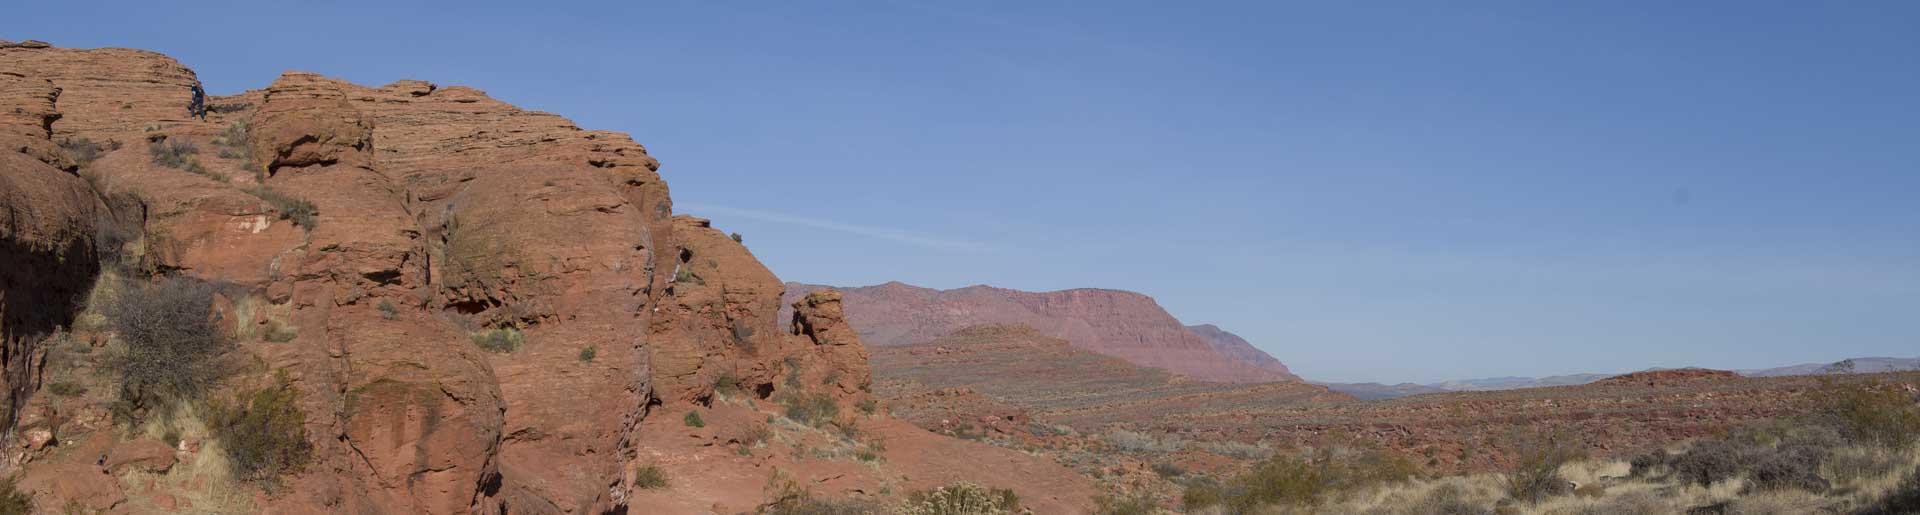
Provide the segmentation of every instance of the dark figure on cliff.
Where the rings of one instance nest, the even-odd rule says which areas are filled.
[[[189,108],[190,117],[197,117],[205,121],[207,111],[205,101],[205,95],[204,91],[200,85],[196,83],[192,88],[193,96]]]

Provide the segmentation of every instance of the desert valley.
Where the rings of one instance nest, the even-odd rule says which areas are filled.
[[[579,127],[564,114],[521,109],[471,86],[408,80],[372,85],[290,70],[264,88],[194,100],[203,84],[191,64],[151,50],[70,48],[28,40],[0,43],[0,394],[5,400],[0,513],[245,513],[1292,514],[1920,513],[1920,361],[1906,355],[1745,370],[1670,368],[1396,384],[1327,382],[1288,362],[1287,342],[1248,341],[1229,327],[1180,320],[1144,293],[1094,288],[1033,292],[984,285],[942,290],[895,282],[869,286],[804,284],[763,264],[740,234],[674,202],[673,171],[627,134]]]

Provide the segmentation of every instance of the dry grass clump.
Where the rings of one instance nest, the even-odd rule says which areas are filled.
[[[906,504],[895,511],[895,515],[1000,515],[1017,513],[1019,509],[1019,498],[1011,489],[983,487],[974,483],[961,482],[933,489],[913,492],[908,495]]]

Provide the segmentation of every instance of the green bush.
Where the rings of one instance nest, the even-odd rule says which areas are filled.
[[[817,426],[831,421],[838,415],[839,407],[831,395],[824,393],[788,393],[783,395],[780,401],[785,409],[785,416],[790,419],[811,426]]]
[[[730,238],[737,243],[743,243],[743,239],[740,233],[736,232],[730,234]]]
[[[506,327],[472,333],[470,337],[474,344],[490,352],[501,353],[510,353],[516,351],[524,343],[524,334],[516,328]]]
[[[698,428],[702,428],[706,425],[701,416],[697,411],[690,411],[683,417],[683,421],[686,426]]]
[[[715,393],[730,396],[739,393],[742,389],[741,380],[730,371],[721,371],[715,378],[713,384],[713,389]]]
[[[310,460],[312,447],[306,440],[303,412],[298,407],[298,394],[283,374],[275,386],[244,394],[233,405],[217,401],[208,403],[208,424],[211,435],[221,443],[234,477],[251,481],[271,481],[283,474],[297,471]]]
[[[636,469],[634,477],[634,487],[642,489],[660,489],[668,486],[668,481],[665,473],[661,468],[654,464],[648,464]]]
[[[1829,403],[1827,413],[1837,424],[1845,437],[1858,442],[1899,449],[1914,444],[1920,437],[1920,410],[1911,396],[1893,387],[1877,383],[1843,387],[1829,387],[1823,396]]]
[[[858,410],[867,415],[874,415],[878,409],[878,402],[874,399],[868,398],[870,399],[864,399],[855,404]]]
[[[692,283],[704,285],[704,281],[695,274],[690,269],[682,267],[677,271],[673,282],[678,283]]]
[[[591,362],[597,357],[597,348],[593,346],[588,346],[581,350],[578,355],[578,360],[582,362]]]
[[[116,416],[125,422],[137,422],[145,411],[165,403],[196,399],[217,376],[212,362],[222,349],[221,334],[211,319],[213,288],[205,283],[181,278],[170,278],[157,283],[132,286],[107,301],[103,311],[123,346],[109,360],[109,364],[117,373],[120,384],[120,400],[115,407]]]
[[[290,196],[265,186],[257,186],[244,189],[244,191],[266,202],[274,208],[281,219],[289,220],[298,226],[310,231],[316,228],[317,207],[308,200]]]
[[[54,395],[64,397],[72,397],[77,396],[83,393],[84,389],[75,383],[69,382],[55,382],[47,385],[47,390]]]
[[[398,308],[389,300],[383,300],[376,306],[382,318],[389,321],[398,319]]]
[[[170,168],[180,169],[186,166],[192,156],[197,155],[199,151],[198,147],[190,142],[161,139],[149,143],[149,153],[153,163]]]
[[[28,515],[33,513],[33,504],[31,495],[18,491],[15,477],[8,477],[0,480],[0,515]]]
[[[1218,505],[1233,513],[1246,513],[1260,507],[1273,505],[1296,506],[1315,506],[1332,494],[1369,487],[1385,483],[1403,481],[1413,477],[1416,471],[1405,459],[1377,450],[1347,451],[1336,450],[1306,453],[1302,455],[1277,455],[1262,462],[1246,473],[1219,487],[1205,481],[1190,484],[1182,500],[1189,510]]]

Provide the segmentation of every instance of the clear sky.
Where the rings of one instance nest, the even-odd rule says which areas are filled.
[[[408,77],[476,87],[517,105],[564,114],[586,127],[628,131],[660,158],[679,207],[738,233],[765,263],[786,280],[857,286],[895,280],[942,288],[981,284],[1035,290],[1098,286],[1147,292],[1187,323],[1214,323],[1243,336],[1311,379],[1396,382],[1685,366],[1752,367],[1920,352],[1920,2],[1167,2],[1160,1],[562,2],[419,6],[406,2],[144,2],[29,2],[5,8],[0,36],[72,47],[123,46],[161,50],[192,66],[215,95],[262,87],[287,68],[314,71],[373,86]]]

